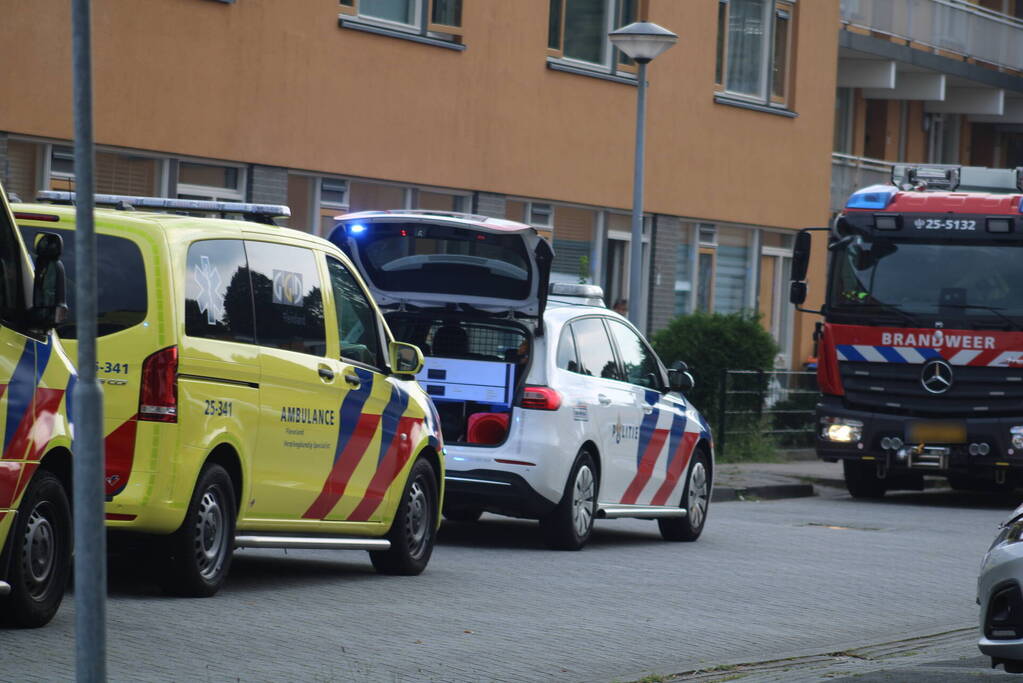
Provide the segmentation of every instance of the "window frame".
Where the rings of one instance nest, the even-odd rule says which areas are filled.
[[[412,14],[415,18],[413,23],[398,22],[361,13],[359,9],[361,0],[339,0],[340,13],[343,20],[346,16],[351,21],[355,21],[413,35],[440,40],[449,40],[459,43],[465,31],[461,25],[451,25],[432,22],[436,0],[408,0],[412,5]]]
[[[173,196],[177,198],[188,195],[184,198],[198,198],[204,200],[244,202],[248,179],[247,169],[244,165],[218,162],[209,160],[197,160],[190,158],[177,158],[174,170],[174,185]],[[237,173],[237,181],[235,189],[224,187],[180,182],[181,168],[183,164],[235,169]]]
[[[767,28],[761,49],[759,93],[749,93],[728,89],[728,68],[731,45],[729,28],[732,6],[737,0],[718,0],[717,44],[721,46],[720,52],[715,51],[715,85],[716,101],[727,103],[731,101],[737,104],[747,103],[785,113],[790,112],[793,99],[795,66],[793,61],[797,30],[798,0],[769,0],[765,3],[763,21]],[[782,19],[787,21],[787,39],[784,46],[785,67],[782,76],[784,85],[781,97],[774,94],[775,77],[774,73],[776,50],[775,42],[778,23]]]
[[[631,22],[624,17],[627,0],[600,0],[604,3],[607,19],[604,29],[604,41],[602,52],[603,61],[598,63],[564,55],[564,49],[566,22],[566,7],[568,0],[550,0],[548,19],[548,40],[546,49],[548,60],[584,70],[604,73],[613,76],[624,75],[635,79],[639,67],[612,44],[607,34],[619,27]],[[557,48],[551,45],[553,13],[554,7],[558,7]],[[630,21],[637,21],[641,13],[638,1],[633,3],[634,16]]]

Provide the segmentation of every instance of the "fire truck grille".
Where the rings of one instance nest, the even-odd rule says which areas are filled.
[[[840,362],[840,369],[847,402],[850,406],[872,410],[882,410],[889,413],[922,416],[1000,416],[1019,415],[1023,402],[1023,370],[994,367],[953,366],[953,386],[942,394],[931,394],[921,384],[922,365],[916,364],[848,362]]]

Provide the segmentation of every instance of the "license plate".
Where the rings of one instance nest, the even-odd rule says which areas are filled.
[[[906,432],[906,442],[910,444],[930,443],[945,444],[954,444],[965,443],[967,439],[966,426],[964,422],[946,421],[929,421],[925,422],[912,422],[907,425]]]

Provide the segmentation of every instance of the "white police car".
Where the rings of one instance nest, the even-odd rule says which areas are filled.
[[[553,251],[529,225],[489,217],[421,211],[380,211],[340,215],[330,239],[350,255],[362,271],[396,338],[420,346],[427,360],[418,378],[436,404],[445,442],[446,466],[445,518],[473,522],[484,511],[539,520],[548,543],[555,548],[579,549],[588,541],[595,518],[632,517],[657,520],[664,539],[690,542],[700,536],[706,520],[714,470],[712,439],[707,423],[681,393],[693,385],[685,368],[667,371],[645,340],[625,318],[603,307],[600,288],[584,285],[548,285]]]

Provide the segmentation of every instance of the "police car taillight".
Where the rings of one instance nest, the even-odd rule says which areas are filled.
[[[178,353],[175,345],[153,353],[143,361],[140,392],[138,419],[146,421],[177,422],[177,379]]]
[[[561,404],[561,396],[557,391],[549,387],[541,386],[527,386],[523,388],[519,404],[523,408],[553,411],[558,409]]]

